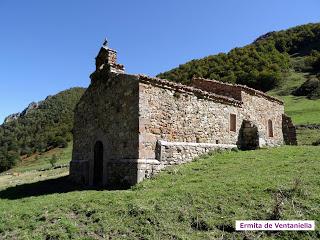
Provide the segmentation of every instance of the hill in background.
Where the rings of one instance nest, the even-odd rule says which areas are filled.
[[[193,76],[219,80],[225,82],[243,84],[256,89],[264,91],[269,91],[285,83],[283,82],[291,79],[284,76],[291,71],[307,73],[312,75],[314,88],[318,88],[316,91],[319,92],[319,84],[314,82],[319,81],[319,76],[315,76],[320,73],[320,23],[303,25],[282,31],[268,33],[256,39],[253,43],[241,48],[234,48],[228,54],[222,53],[217,55],[213,55],[200,59],[191,61],[169,71],[159,74],[158,77],[167,79],[185,84],[189,84]],[[305,95],[316,97],[317,93],[313,94],[310,91],[306,92],[297,90],[296,94]]]
[[[23,157],[29,156],[35,153],[41,153],[57,147],[66,147],[72,139],[73,117],[73,111],[85,90],[84,88],[73,88],[61,92],[53,96],[49,96],[45,100],[38,103],[32,103],[21,113],[15,114],[10,116],[6,119],[5,123],[0,126],[0,171],[4,171],[7,170],[13,166]]]
[[[298,125],[298,144],[311,144],[320,139],[320,31],[320,23],[312,23],[291,28],[287,30],[268,33],[256,39],[253,43],[241,48],[234,48],[228,53],[222,53],[215,55],[211,55],[201,59],[193,60],[173,69],[158,75],[158,77],[181,83],[189,84],[193,76],[219,80],[225,82],[244,84],[256,89],[261,90],[281,99],[285,102],[285,111],[293,120],[294,124]]]

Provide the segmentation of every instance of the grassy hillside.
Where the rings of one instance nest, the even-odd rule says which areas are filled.
[[[7,171],[0,174],[0,189],[5,187],[14,186],[18,184],[26,183],[30,182],[41,181],[47,179],[65,176],[69,174],[68,170],[69,164],[71,158],[72,150],[72,144],[71,142],[67,148],[56,148],[44,153],[38,154],[34,154],[31,156],[23,159],[13,168]],[[56,157],[57,161],[55,164],[55,167],[52,167],[50,160],[54,157]]]
[[[60,165],[66,165],[70,163],[72,152],[72,142],[70,142],[66,148],[55,148],[46,152],[39,154],[34,154],[31,156],[23,159],[19,162],[17,164],[15,167],[5,172],[6,173],[4,174],[17,172],[18,173],[23,173],[29,171],[45,169],[52,167],[50,163],[50,159],[54,156],[58,159],[55,165],[59,166]]]
[[[7,170],[19,162],[21,158],[32,155],[35,153],[42,153],[58,147],[66,147],[72,139],[72,135],[71,131],[73,127],[73,111],[77,103],[85,90],[84,88],[73,88],[62,92],[61,92],[53,96],[49,96],[45,100],[38,103],[34,103],[21,113],[14,116],[16,116],[0,126],[0,172]]]
[[[283,75],[283,79],[277,87],[267,93],[283,100],[285,104],[285,113],[292,118],[295,125],[306,125],[315,124],[320,125],[320,99],[310,99],[305,96],[296,96],[292,95],[292,92],[299,87],[310,78],[314,74],[306,72],[299,72],[292,70],[287,73]],[[297,129],[297,137],[299,145],[310,145],[320,139],[320,129],[315,129],[301,128],[301,127]],[[293,57],[292,61],[294,65],[298,65],[295,59]],[[300,57],[300,62],[304,59]]]
[[[318,239],[320,235],[319,226],[315,232],[234,232],[235,220],[244,219],[307,219],[320,221],[320,184],[318,173],[320,168],[319,155],[320,147],[310,147],[284,147],[272,149],[263,149],[255,151],[219,153],[185,165],[169,169],[151,180],[147,180],[133,188],[125,191],[99,191],[95,190],[79,191],[76,187],[66,183],[65,177],[11,187],[0,191],[0,239],[7,239],[233,239],[306,239]],[[281,203],[278,208],[276,202]]]
[[[320,124],[320,99],[309,99],[304,96],[295,96],[291,94],[295,89],[308,79],[308,74],[299,72],[292,71],[284,75],[283,80],[279,85],[279,86],[272,90],[267,93],[274,96],[275,96],[281,99],[285,102],[285,110],[286,114],[290,116],[295,124]]]
[[[311,100],[307,99],[304,97],[297,97],[291,95],[287,96],[280,97],[284,100],[285,104],[285,112],[290,116],[291,116],[295,124],[319,124],[320,122],[320,99],[316,100]]]

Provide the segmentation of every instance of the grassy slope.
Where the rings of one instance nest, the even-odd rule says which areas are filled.
[[[54,149],[39,155],[38,154],[22,160],[17,165],[17,166],[1,174],[0,175],[17,172],[21,173],[23,172],[35,170],[46,169],[51,167],[51,165],[49,161],[52,156],[56,155],[58,160],[56,164],[57,165],[64,165],[69,163],[71,158],[72,150],[72,142],[68,143],[68,147],[66,148],[56,148]]]
[[[50,180],[7,189],[0,192],[0,238],[9,239],[66,239],[70,238],[79,239],[99,239],[111,237],[117,239],[215,239],[224,236],[229,240],[232,236],[242,239],[245,235],[265,239],[315,239],[320,237],[319,227],[316,232],[281,232],[268,235],[262,232],[231,232],[236,219],[269,219],[275,205],[274,193],[281,190],[282,194],[283,208],[280,215],[284,219],[312,219],[320,221],[320,182],[318,174],[320,168],[319,155],[320,147],[285,147],[244,152],[234,152],[218,154],[202,160],[167,170],[151,180],[147,180],[130,190],[124,191],[78,191],[64,183],[64,179]]]
[[[292,118],[294,124],[320,124],[320,99],[316,100],[310,100],[305,97],[299,97],[291,95],[291,92],[302,84],[307,78],[308,74],[296,72],[292,71],[284,76],[282,83],[280,86],[273,90],[268,92],[269,94],[277,97],[281,99],[285,102],[285,113]],[[298,144],[302,145],[306,144],[307,146],[311,144],[320,138],[320,130],[302,129],[298,129],[297,132]]]
[[[307,99],[304,97],[297,97],[290,95],[292,96],[284,96],[283,99],[285,101],[286,107],[286,113],[290,116],[292,116],[292,118],[295,124],[320,124],[320,99],[316,100],[311,100]]]
[[[56,155],[58,160],[56,166],[66,165],[70,162],[72,150],[72,143],[69,143],[68,147],[64,149],[58,148],[54,149],[40,155],[34,155],[28,158],[23,159],[16,167],[0,174],[0,189],[6,188],[6,187],[18,185],[23,183],[27,183],[64,176],[68,175],[68,166],[60,169],[51,169],[51,165],[49,162],[50,158],[54,155]],[[44,169],[49,169],[51,170],[41,171]]]
[[[277,88],[273,90],[268,92],[268,93],[281,99],[285,102],[285,113],[292,117],[294,124],[320,124],[320,99],[316,100],[310,100],[305,97],[299,97],[291,95],[291,92],[302,84],[307,79],[305,73],[289,72],[284,78],[281,85]]]

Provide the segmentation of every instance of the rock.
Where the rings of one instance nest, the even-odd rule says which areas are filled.
[[[14,113],[16,114],[12,114],[6,117],[4,121],[4,123],[8,123],[14,121],[18,119],[20,115],[20,113]]]
[[[20,117],[27,115],[30,111],[38,108],[39,107],[39,103],[33,102],[29,104],[27,108],[26,108],[21,112]]]

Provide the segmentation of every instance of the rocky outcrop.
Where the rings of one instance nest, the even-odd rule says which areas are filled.
[[[39,103],[33,102],[29,104],[27,108],[26,108],[21,112],[20,117],[27,115],[30,111],[38,108],[39,107]]]
[[[31,111],[39,108],[39,106],[41,102],[33,102],[29,104],[27,108],[26,108],[21,112],[12,114],[6,117],[4,121],[4,124],[9,123],[16,120],[20,117],[22,117],[26,115]]]
[[[20,113],[15,113],[13,114],[12,114],[8,116],[4,119],[4,123],[8,123],[16,120],[20,117]]]

